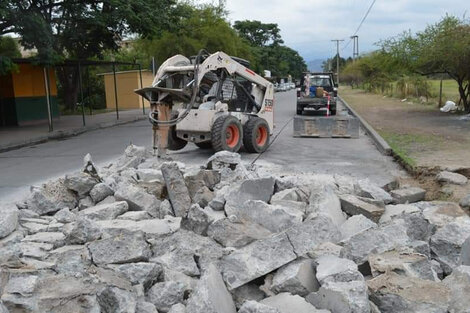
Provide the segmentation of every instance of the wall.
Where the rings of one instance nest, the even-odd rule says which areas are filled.
[[[124,72],[116,72],[116,78],[119,110],[130,109],[137,109],[142,108],[142,98],[133,92],[135,91],[133,90],[141,88],[140,83],[139,71],[128,71]],[[115,101],[114,78],[113,73],[104,73],[105,88],[106,98],[106,107],[109,109],[115,109],[116,106]],[[152,73],[148,71],[142,71],[142,77],[143,87],[151,86],[153,79]],[[145,100],[145,106],[148,107],[150,106],[149,102]]]

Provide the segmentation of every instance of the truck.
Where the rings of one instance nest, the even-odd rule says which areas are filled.
[[[299,115],[311,113],[324,115],[328,116],[332,115],[336,115],[336,104],[337,90],[338,86],[335,82],[333,73],[329,72],[308,72],[301,78],[301,82],[297,92],[297,96],[296,113]]]

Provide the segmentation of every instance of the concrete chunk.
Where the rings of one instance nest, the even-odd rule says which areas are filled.
[[[338,197],[335,193],[332,187],[328,185],[324,185],[314,184],[311,189],[309,201],[309,205],[307,208],[307,214],[314,216],[321,214],[330,217],[334,224],[338,227],[342,225],[346,220],[346,216],[341,210],[341,205],[340,201]]]
[[[259,200],[246,200],[243,205],[233,206],[226,206],[226,210],[227,216],[236,216],[241,221],[248,221],[257,224],[274,233],[277,233],[302,223],[303,213],[295,209],[275,205],[271,205]]]
[[[352,195],[342,195],[340,197],[342,210],[351,215],[357,215],[361,214],[373,221],[377,223],[380,219],[385,210],[384,208],[363,201],[356,197]]]
[[[466,220],[470,221],[470,217],[460,208],[458,204],[452,202],[436,201],[430,202],[421,202],[414,204],[421,209],[425,218],[432,224],[440,228],[451,222],[454,222],[458,220]]]
[[[203,209],[197,204],[193,204],[190,208],[186,218],[183,218],[182,223],[182,227],[186,229],[190,230],[200,235],[207,235],[207,229],[212,222],[212,217]]]
[[[467,177],[464,177],[466,176],[460,174],[447,171],[443,171],[438,174],[437,173],[436,179],[438,182],[445,183],[460,185],[465,185],[468,181]]]
[[[370,306],[368,298],[367,287],[366,283],[363,281],[353,281],[349,282],[327,282],[322,285],[318,292],[315,292],[307,296],[306,300],[318,308],[327,309],[333,313],[370,313]]]
[[[362,275],[358,270],[357,265],[353,261],[346,259],[330,255],[326,255],[318,258],[317,261],[318,265],[316,271],[316,277],[322,285],[327,282],[340,282],[359,281],[363,281],[364,279]]]
[[[371,280],[367,281],[368,288],[372,302],[379,308],[382,313],[409,312],[426,313],[430,312],[437,313],[444,313],[448,312],[448,308],[451,297],[450,291],[443,283],[427,280],[423,280],[418,278],[401,276],[395,273],[391,272],[379,276]]]
[[[436,281],[440,281],[438,276],[440,268],[440,266],[435,264],[425,256],[425,255],[408,251],[401,251],[393,250],[377,254],[373,254],[369,256],[369,263],[373,276],[375,277],[381,274],[393,271],[405,276]]]
[[[260,200],[267,203],[271,198],[274,192],[274,186],[275,180],[271,177],[268,178],[250,179],[242,181],[240,185],[229,191],[225,197],[226,201],[226,211],[228,206],[232,206],[237,207],[244,204],[247,200]]]
[[[214,265],[210,265],[201,278],[195,290],[187,303],[186,310],[187,313],[197,313],[201,312],[214,313],[236,313],[236,308],[232,298],[225,285],[220,273]]]
[[[168,312],[173,305],[179,303],[183,302],[186,289],[184,284],[179,282],[161,282],[157,283],[151,287],[147,294],[147,299],[150,303],[154,304],[159,312]]]
[[[353,236],[369,229],[373,228],[377,228],[377,224],[372,221],[363,215],[361,214],[359,215],[354,215],[348,219],[345,223],[342,224],[340,229],[342,237],[340,240],[345,241],[349,239]]]
[[[369,229],[353,236],[348,240],[344,242],[344,247],[340,256],[353,260],[356,264],[361,264],[367,261],[368,255],[372,253],[380,253],[398,247],[407,245],[411,241],[407,234],[407,230],[404,221],[398,221],[376,229]]]
[[[119,201],[121,200],[127,202],[129,206],[129,210],[138,211],[146,211],[153,217],[157,216],[160,205],[160,201],[154,196],[149,194],[139,187],[127,184],[119,184],[114,195],[115,199]]]
[[[271,289],[274,293],[288,292],[295,295],[305,296],[314,291],[318,290],[319,286],[318,282],[315,276],[314,261],[309,259],[299,259],[288,264],[278,269],[273,278]]]
[[[145,240],[145,235],[141,232],[135,232],[131,233],[127,232],[119,236],[94,241],[88,244],[88,248],[92,256],[93,262],[97,264],[110,264],[114,263],[116,264],[143,261],[147,261],[151,253],[149,246]]]
[[[114,287],[108,287],[103,290],[97,295],[98,302],[100,305],[102,312],[125,313],[136,313],[136,300],[135,295],[127,291]]]
[[[213,222],[208,228],[207,235],[225,247],[242,247],[256,240],[266,238],[272,235],[272,233],[259,225],[248,221],[244,221],[237,223],[233,223],[227,217]]]
[[[392,203],[394,200],[391,195],[381,188],[377,186],[371,182],[367,179],[362,179],[364,180],[360,180],[355,184],[354,188],[357,195],[368,198],[382,201],[386,204]]]
[[[247,301],[243,303],[243,304],[238,312],[239,313],[282,313],[276,308],[272,307],[250,300],[252,301]]]
[[[97,205],[83,210],[79,212],[79,216],[80,215],[92,220],[109,220],[114,219],[118,216],[124,213],[128,210],[128,205],[126,201],[119,201],[114,203]]]
[[[340,241],[341,235],[338,229],[329,217],[319,215],[314,218],[306,220],[301,224],[286,231],[288,238],[294,249],[294,253],[298,256],[302,256],[316,247],[320,244],[326,242],[336,243]]]
[[[74,194],[64,186],[63,180],[58,180],[58,181],[47,183],[43,187],[39,188],[33,188],[31,194],[27,197],[26,202],[26,207],[36,213],[42,215],[56,212],[66,207],[70,208],[74,208],[77,204],[77,200]]]
[[[63,233],[59,232],[39,232],[33,235],[29,235],[22,239],[22,242],[35,242],[50,243],[56,248],[64,245],[65,241],[65,237]]]
[[[288,293],[280,293],[280,294],[266,298],[259,303],[278,309],[282,313],[294,313],[292,312],[301,313],[327,313],[330,311],[324,310],[319,310],[309,303],[303,298],[297,295],[292,295]]]
[[[121,274],[125,277],[133,284],[143,284],[145,288],[150,288],[157,280],[162,273],[162,266],[156,263],[136,262],[137,263],[117,264],[107,265],[112,269]]]
[[[79,216],[74,222],[66,224],[63,229],[63,233],[64,233],[66,237],[65,239],[68,244],[83,244],[89,241],[91,241],[101,238],[102,233],[99,227],[95,222],[88,219],[84,217]]]
[[[460,265],[460,258],[462,247],[467,238],[470,236],[470,222],[453,222],[446,225],[440,229],[431,237],[430,244],[432,252],[436,255],[436,259],[441,265],[446,274],[450,274],[454,268]]]
[[[80,196],[88,194],[91,189],[98,183],[97,179],[86,173],[80,172],[69,175],[66,175],[65,178],[64,183],[67,188],[75,192]]]
[[[452,274],[446,277],[443,282],[450,290],[451,296],[450,303],[449,312],[468,312],[470,307],[470,298],[468,295],[470,288],[470,266],[459,266],[453,270]]]
[[[99,183],[95,185],[94,185],[92,189],[90,191],[90,196],[95,203],[97,203],[105,199],[106,197],[111,196],[115,193],[114,192],[107,184],[103,183]]]
[[[394,197],[397,203],[412,203],[422,201],[424,200],[426,192],[424,189],[417,187],[408,187],[410,188],[405,188],[393,190],[390,192],[392,196],[393,197]]]
[[[227,284],[229,289],[233,289],[264,275],[288,263],[297,258],[289,239],[285,233],[281,233],[276,236],[256,241],[222,258],[221,263],[222,274]]]
[[[164,163],[161,168],[162,172],[167,188],[169,197],[175,216],[180,217],[184,217],[186,216],[191,204],[191,200],[188,189],[185,183],[183,176],[176,163]]]
[[[18,224],[18,209],[13,205],[6,205],[8,206],[2,208],[2,212],[0,215],[0,239],[7,237],[10,234],[17,228]]]

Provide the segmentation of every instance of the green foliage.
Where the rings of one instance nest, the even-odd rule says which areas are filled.
[[[185,17],[178,21],[179,28],[163,31],[161,36],[152,40],[148,39],[142,39],[137,41],[133,49],[130,53],[142,59],[149,60],[154,56],[159,65],[168,58],[176,54],[180,54],[188,56],[197,54],[199,50],[205,48],[210,52],[223,51],[228,54],[252,60],[253,59],[251,49],[247,42],[240,38],[235,31],[220,14],[218,8],[210,6],[194,7],[182,5]]]
[[[7,73],[16,68],[15,64],[10,60],[13,58],[20,58],[21,54],[19,50],[16,42],[13,38],[6,36],[0,36],[0,75],[3,75]]]
[[[273,77],[281,78],[290,75],[294,77],[300,77],[302,73],[307,70],[307,66],[303,58],[294,50],[286,46],[282,45],[283,41],[280,35],[280,30],[277,24],[265,24],[258,21],[252,21],[247,20],[243,21],[235,21],[234,26],[239,35],[246,39],[250,43],[254,56],[253,68],[260,73],[264,70],[270,70]]]
[[[337,63],[338,55],[336,54],[333,58],[329,58],[322,63],[322,68],[324,72],[332,72],[336,73],[337,71]],[[350,60],[347,60],[341,57],[339,57],[339,63],[340,69],[344,68],[344,66],[348,63],[346,62],[351,62],[351,57]]]
[[[442,20],[435,24],[427,26],[424,31],[413,34],[406,32],[394,38],[385,41],[381,43],[383,49],[401,62],[405,66],[414,72],[426,75],[440,73],[445,73],[458,82],[461,101],[466,111],[470,113],[470,25],[468,21],[463,19],[459,19],[453,16],[445,16]]]
[[[281,40],[280,30],[277,24],[271,23],[266,24],[259,21],[253,20],[254,21],[247,20],[242,21],[235,21],[233,27],[239,34],[243,38],[249,41],[252,46],[258,47],[270,45],[279,45],[284,43],[282,39]]]

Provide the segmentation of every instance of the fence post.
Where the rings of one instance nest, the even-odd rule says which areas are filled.
[[[113,71],[114,82],[114,86],[115,100],[116,112],[117,120],[119,120],[119,116],[118,101],[117,88],[116,75],[116,71],[115,64],[113,61],[112,65]]]
[[[82,120],[83,126],[86,126],[85,118],[84,105],[83,88],[82,83],[82,79],[81,64],[82,63],[78,62],[79,85],[81,98]]]
[[[142,72],[141,68],[141,65],[139,62],[138,66],[139,68],[140,84],[140,88],[143,88]],[[144,114],[145,116],[145,102],[143,97],[141,97],[142,101],[143,116]]]
[[[45,65],[43,69],[44,75],[45,89],[46,95],[46,99],[48,115],[48,118],[49,132],[52,132],[53,130],[52,112],[51,111],[50,96],[49,77],[49,68],[46,66]]]

